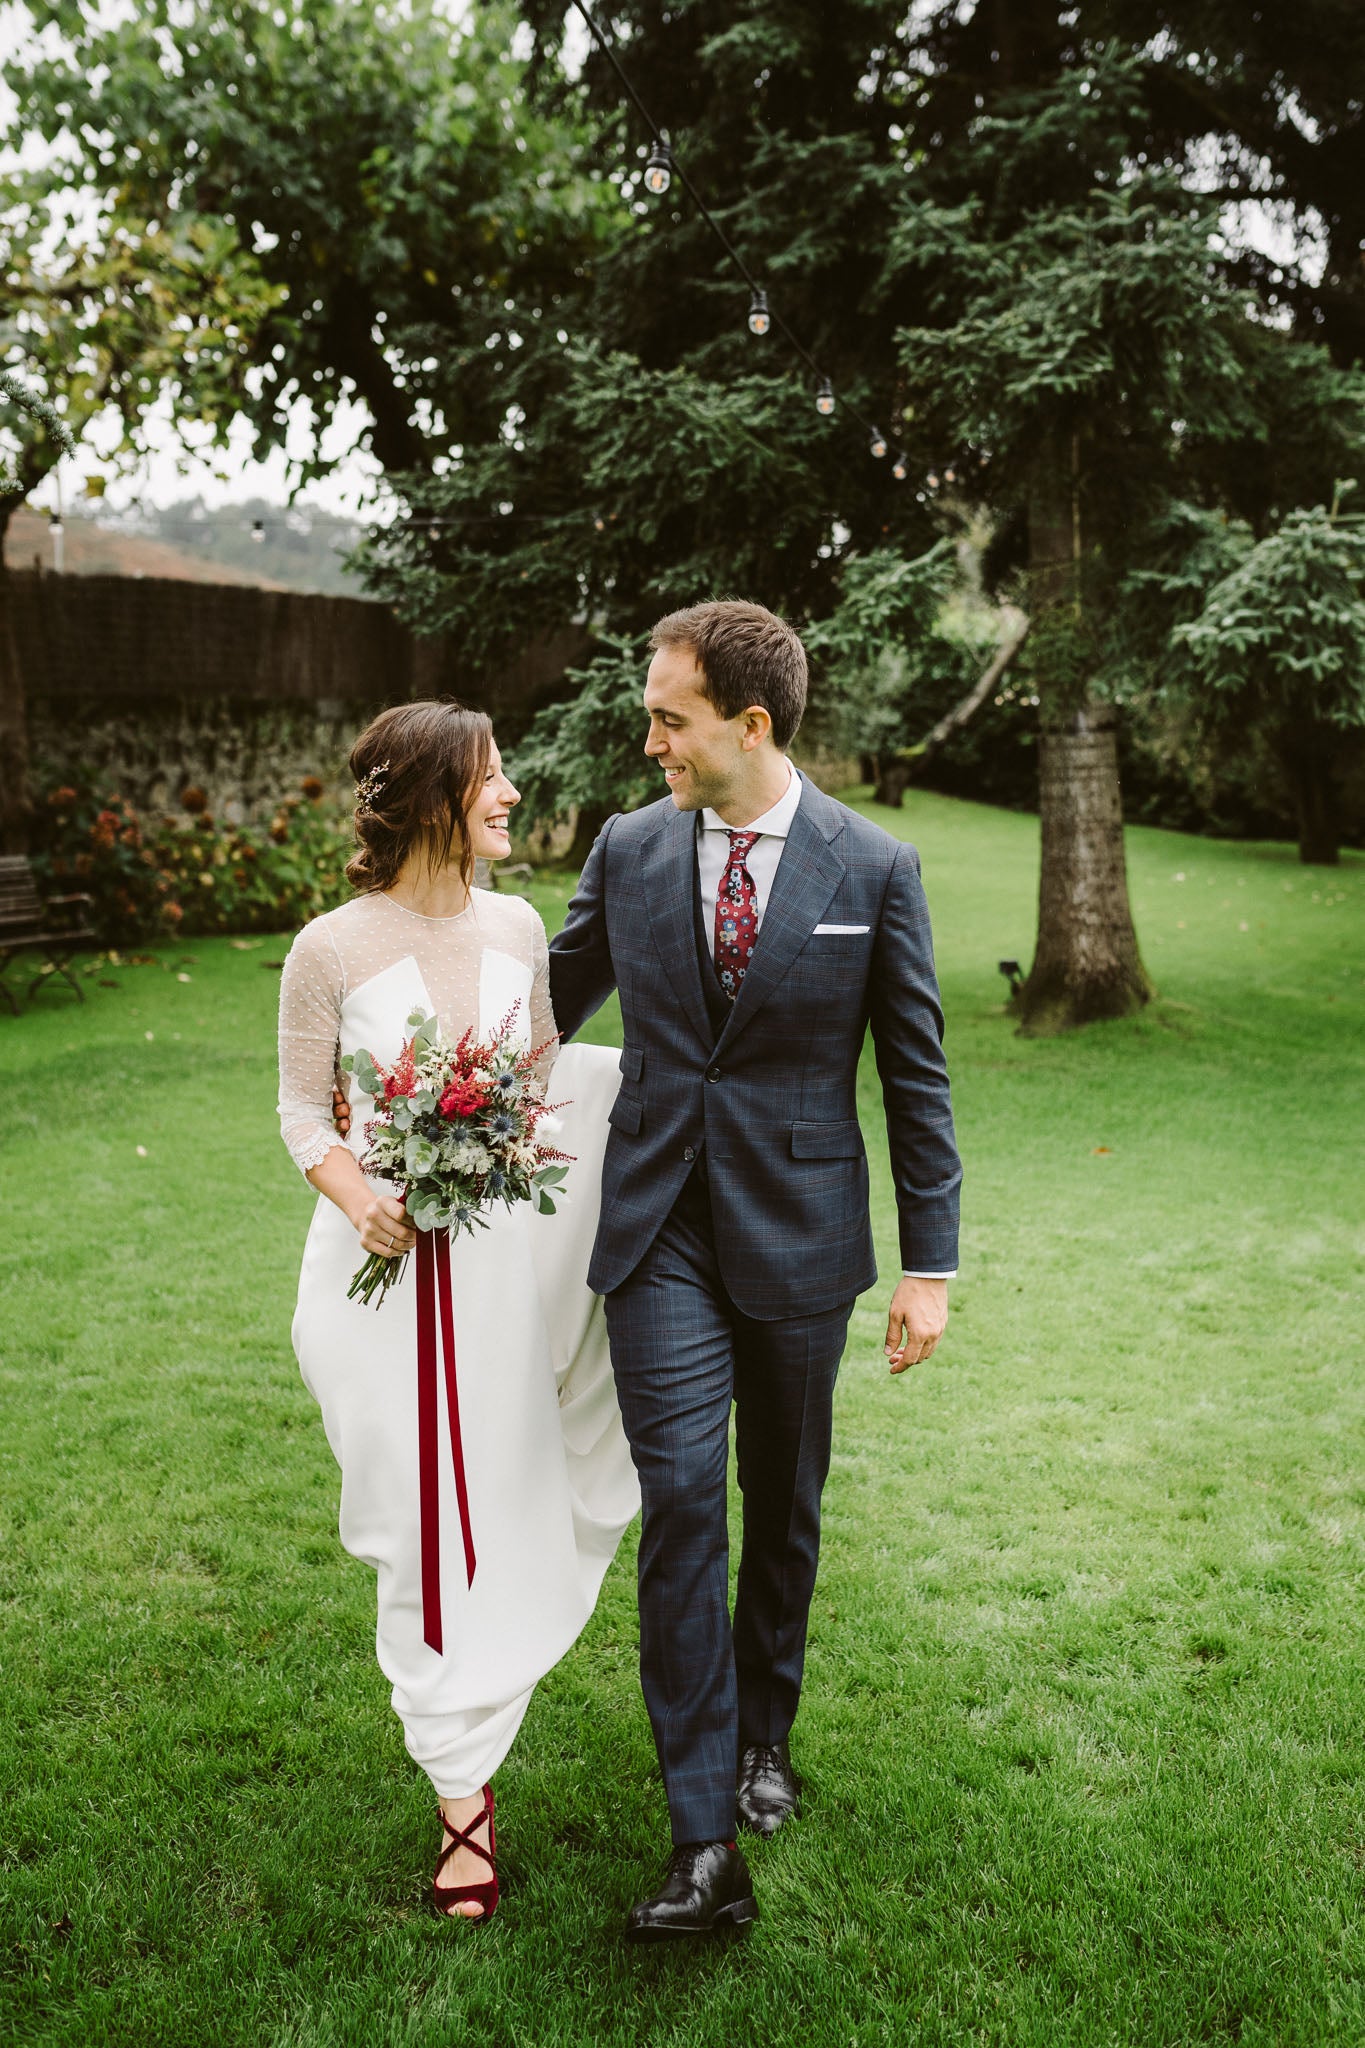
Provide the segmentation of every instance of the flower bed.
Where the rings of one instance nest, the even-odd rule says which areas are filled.
[[[94,898],[92,922],[105,945],[124,945],[168,936],[273,932],[297,927],[351,895],[343,870],[353,848],[349,816],[324,803],[322,783],[308,776],[263,826],[237,825],[213,816],[201,789],[185,789],[179,815],[144,816],[120,796],[63,786],[53,790],[38,808],[33,859],[40,886],[55,894],[80,888]]]

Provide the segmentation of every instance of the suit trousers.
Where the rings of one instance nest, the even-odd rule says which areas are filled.
[[[757,1322],[735,1308],[719,1272],[704,1166],[693,1174],[644,1259],[605,1304],[619,1403],[642,1491],[639,1585],[642,1687],[664,1779],[674,1843],[733,1839],[737,1764],[742,1747],[786,1739],[796,1715],[818,1558],[821,1494],[830,1460],[833,1391],[853,1303],[816,1316]],[[734,1403],[738,1474],[742,1497],[742,1539],[733,1625],[728,1611],[728,1423]]]

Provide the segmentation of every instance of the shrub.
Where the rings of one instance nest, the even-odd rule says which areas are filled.
[[[300,792],[285,797],[265,829],[218,821],[208,810],[201,790],[184,791],[184,814],[148,821],[121,797],[65,786],[53,790],[40,810],[33,863],[41,885],[52,895],[82,889],[93,897],[91,920],[102,942],[112,946],[183,935],[271,932],[295,928],[350,896],[343,869],[353,847],[348,817],[321,802],[322,786],[310,776]]]

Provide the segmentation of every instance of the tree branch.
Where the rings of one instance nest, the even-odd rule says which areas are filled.
[[[914,771],[918,771],[937,755],[953,734],[965,726],[993,693],[997,685],[1024,644],[1030,629],[1031,621],[1028,616],[1017,611],[1012,613],[1016,624],[1012,636],[1003,643],[987,668],[969,692],[939,720],[922,741],[915,745],[899,750],[899,757],[909,763]]]

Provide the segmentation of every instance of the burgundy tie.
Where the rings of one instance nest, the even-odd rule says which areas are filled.
[[[717,977],[724,992],[733,1002],[741,988],[756,941],[758,927],[756,889],[745,863],[747,855],[761,835],[755,832],[729,831],[730,852],[719,886],[716,909],[714,955]]]

